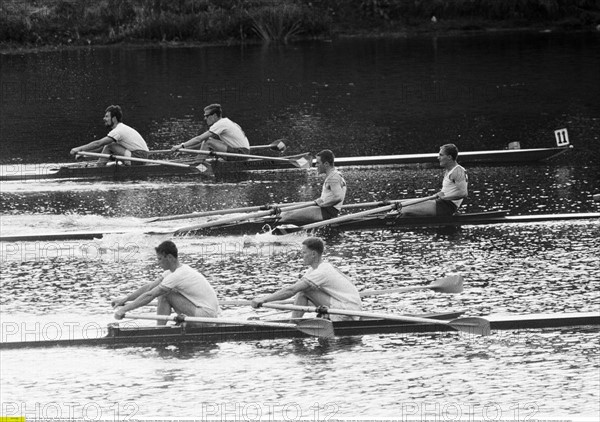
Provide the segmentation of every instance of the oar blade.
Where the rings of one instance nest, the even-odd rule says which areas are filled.
[[[490,322],[484,318],[472,317],[466,317],[464,318],[460,318],[449,321],[448,324],[453,328],[459,331],[475,335],[486,336],[491,335],[491,329]]]
[[[330,339],[335,337],[333,323],[329,320],[321,318],[314,318],[310,319],[299,320],[296,324],[297,329],[302,332],[309,335],[317,337],[326,339]]]
[[[290,159],[289,160],[291,164],[298,168],[305,169],[309,169],[312,165],[312,157],[309,155],[305,155],[303,156],[298,158]]]
[[[456,275],[449,276],[433,281],[428,287],[436,292],[447,293],[459,293],[463,292],[464,276],[456,274]]]
[[[281,140],[276,140],[270,144],[270,149],[277,151],[285,151],[285,150],[287,147],[285,143]]]

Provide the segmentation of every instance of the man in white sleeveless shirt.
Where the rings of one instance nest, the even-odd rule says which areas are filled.
[[[317,154],[316,163],[318,174],[325,174],[325,179],[322,187],[321,196],[315,201],[315,205],[297,210],[282,213],[278,222],[281,224],[306,224],[314,222],[326,220],[337,217],[342,208],[345,199],[347,188],[346,182],[340,172],[335,168],[334,163],[335,158],[333,152],[329,150],[323,150]]]
[[[82,146],[71,149],[70,154],[75,155],[81,151],[91,151],[103,147],[102,154],[118,155],[127,157],[142,158],[148,158],[149,149],[144,139],[136,130],[129,126],[122,123],[123,114],[120,106],[116,105],[110,105],[105,111],[104,120],[105,126],[111,130],[105,137]],[[99,158],[98,164],[107,164],[108,158]],[[131,162],[125,160],[125,164],[129,165]],[[134,161],[135,165],[139,163]]]
[[[250,150],[249,142],[244,132],[240,126],[228,118],[222,116],[222,108],[220,104],[210,104],[204,108],[204,119],[208,127],[207,131],[179,145],[172,147],[173,152],[182,148],[189,149],[194,149],[198,147],[200,150],[242,154],[249,154]]]
[[[436,194],[434,199],[416,204],[403,207],[401,211],[403,216],[449,216],[454,214],[468,195],[468,177],[465,169],[457,163],[458,149],[454,144],[445,144],[440,148],[438,159],[441,167],[445,169],[441,191]]]
[[[220,311],[217,297],[211,285],[202,274],[188,266],[179,262],[177,246],[171,241],[165,241],[155,248],[159,265],[165,270],[162,275],[152,282],[146,284],[127,296],[113,299],[111,303],[113,307],[118,307],[114,315],[115,319],[122,319],[127,312],[149,304],[154,298],[158,298],[157,315],[170,315],[173,310],[177,313],[188,316],[205,317],[219,317]],[[158,321],[157,325],[165,325],[166,321]]]
[[[304,306],[312,304],[316,306],[323,306],[327,308],[360,311],[362,306],[360,294],[351,279],[323,259],[324,245],[320,238],[313,237],[305,239],[302,244],[303,262],[309,267],[299,281],[272,294],[255,298],[251,303],[254,308],[260,307],[263,303],[287,299],[296,295],[295,305]],[[329,315],[330,320],[334,321],[358,319],[357,317],[353,317],[341,315]],[[305,312],[294,311],[291,316],[295,318],[301,318]]]

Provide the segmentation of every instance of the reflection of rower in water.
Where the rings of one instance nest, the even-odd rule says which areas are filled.
[[[283,224],[306,224],[330,219],[338,216],[343,204],[345,197],[347,188],[346,183],[340,172],[335,168],[334,163],[335,158],[333,152],[329,150],[323,150],[317,154],[316,160],[316,164],[319,174],[325,174],[326,176],[323,184],[321,196],[315,201],[315,206],[300,209],[295,211],[283,212],[278,223]]]
[[[431,200],[412,205],[408,205],[402,208],[401,212],[402,216],[412,217],[413,216],[450,216],[456,213],[463,200],[468,194],[468,178],[465,169],[457,163],[458,149],[454,144],[445,144],[440,149],[438,157],[440,165],[445,171],[441,191],[436,194]]]

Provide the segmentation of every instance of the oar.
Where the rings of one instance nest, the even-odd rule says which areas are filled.
[[[81,151],[76,154],[78,155],[103,158],[112,159],[117,159],[125,161],[131,161],[163,165],[184,168],[195,169],[202,173],[206,172],[211,169],[201,162],[199,165],[191,165],[161,160],[156,160],[124,156],[109,154],[96,153],[85,151]]]
[[[278,207],[289,206],[304,203],[302,202],[294,202],[290,203],[268,204],[257,206],[252,206],[230,209],[215,210],[200,212],[173,215],[149,218],[144,221],[146,223],[161,221],[167,221],[192,218],[204,217],[216,215],[222,215],[238,213],[258,211],[261,210],[267,210],[271,208]],[[381,205],[386,205],[390,203],[398,201],[382,201],[351,204],[346,204],[342,206],[343,209],[352,208],[360,208]]]
[[[276,161],[285,162],[291,164],[296,167],[305,169],[311,167],[312,163],[312,157],[308,154],[295,158],[272,157],[244,154],[230,153],[220,152],[205,150],[201,150],[185,149],[183,148],[178,150],[181,152],[226,157],[232,157],[252,159],[258,159],[268,161]]]
[[[434,195],[429,197],[421,198],[408,202],[397,201],[381,207],[356,213],[346,215],[301,226],[288,225],[276,227],[272,233],[275,234],[285,234],[308,230],[329,225],[351,220],[370,215],[389,211],[393,209],[399,209],[404,206],[408,206],[434,199],[438,196]]]
[[[220,226],[240,221],[262,217],[269,215],[275,214],[281,211],[290,211],[314,205],[314,201],[309,202],[299,203],[299,204],[281,208],[275,208],[265,211],[260,211],[258,212],[211,221],[189,226],[182,227],[169,231],[164,232],[152,231],[146,233],[148,234],[179,234],[187,232],[199,230],[207,228]]]
[[[284,151],[287,147],[285,143],[284,144],[283,139],[279,139],[274,141],[267,145],[264,145],[250,146],[250,150],[261,149],[270,149],[276,151]]]
[[[251,145],[249,150],[270,149],[276,151],[284,151],[287,147],[283,141],[284,140],[280,139],[266,145]],[[167,153],[176,152],[171,149],[165,149],[161,150],[153,150],[149,151],[149,154],[163,154]]]
[[[460,275],[454,275],[435,280],[428,285],[424,286],[412,286],[395,288],[366,290],[359,292],[361,297],[366,297],[387,294],[400,293],[421,290],[432,290],[441,293],[461,293],[463,289],[464,276]],[[249,306],[252,302],[249,300],[230,300],[226,301],[220,301],[221,306]],[[293,303],[293,298],[289,301],[284,301],[272,302],[275,303]]]
[[[461,293],[463,290],[464,277],[460,275],[454,275],[435,280],[428,285],[422,286],[412,286],[396,288],[382,289],[376,289],[361,291],[360,293],[361,297],[365,297],[384,294],[401,293],[422,290],[432,290],[441,293]]]
[[[418,317],[395,315],[389,314],[328,308],[324,307],[301,306],[284,304],[268,303],[263,303],[261,307],[284,310],[323,313],[370,318],[403,321],[409,322],[446,325],[458,331],[485,336],[491,334],[490,322],[484,318],[473,317],[459,318],[449,321]]]
[[[291,206],[304,203],[305,202],[293,202],[294,203],[267,204],[259,206],[252,206],[230,209],[225,209],[208,211],[174,215],[155,217],[145,220],[146,223],[161,221],[166,221],[192,218],[205,217],[215,215],[222,215],[238,213],[258,211],[263,210],[267,210],[280,207]]]
[[[193,317],[182,315],[173,316],[169,315],[131,314],[127,314],[123,317],[134,319],[151,320],[182,322],[192,322],[225,325],[236,325],[265,327],[287,329],[295,329],[309,335],[321,338],[334,338],[334,329],[331,321],[321,318],[301,319],[293,323],[285,323],[250,320],[245,320],[225,318]]]

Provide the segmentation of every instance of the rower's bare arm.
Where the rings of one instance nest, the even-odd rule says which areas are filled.
[[[91,142],[82,146],[81,146],[71,149],[70,153],[71,155],[75,155],[79,152],[81,151],[85,151],[97,149],[105,145],[107,145],[115,141],[111,138],[107,136],[101,139]]]
[[[207,131],[202,134],[191,139],[181,144],[177,145],[176,145],[171,149],[174,151],[178,150],[182,148],[187,149],[192,149],[200,145],[206,140],[210,138],[210,137],[214,135],[211,131]]]
[[[256,298],[252,300],[251,304],[253,308],[259,307],[262,303],[269,302],[284,300],[292,297],[298,293],[310,288],[310,285],[307,280],[303,278],[297,282],[292,285],[285,287],[277,292],[272,294]]]
[[[144,285],[133,292],[123,297],[119,298],[113,298],[111,301],[111,305],[113,308],[119,306],[123,306],[128,302],[132,301],[136,299],[143,294],[155,288],[160,284],[162,280],[162,276],[155,280]]]
[[[125,315],[128,312],[146,305],[152,302],[155,298],[160,296],[168,292],[169,290],[159,285],[155,287],[151,290],[144,293],[131,302],[119,308],[115,313],[115,319],[122,319]]]

